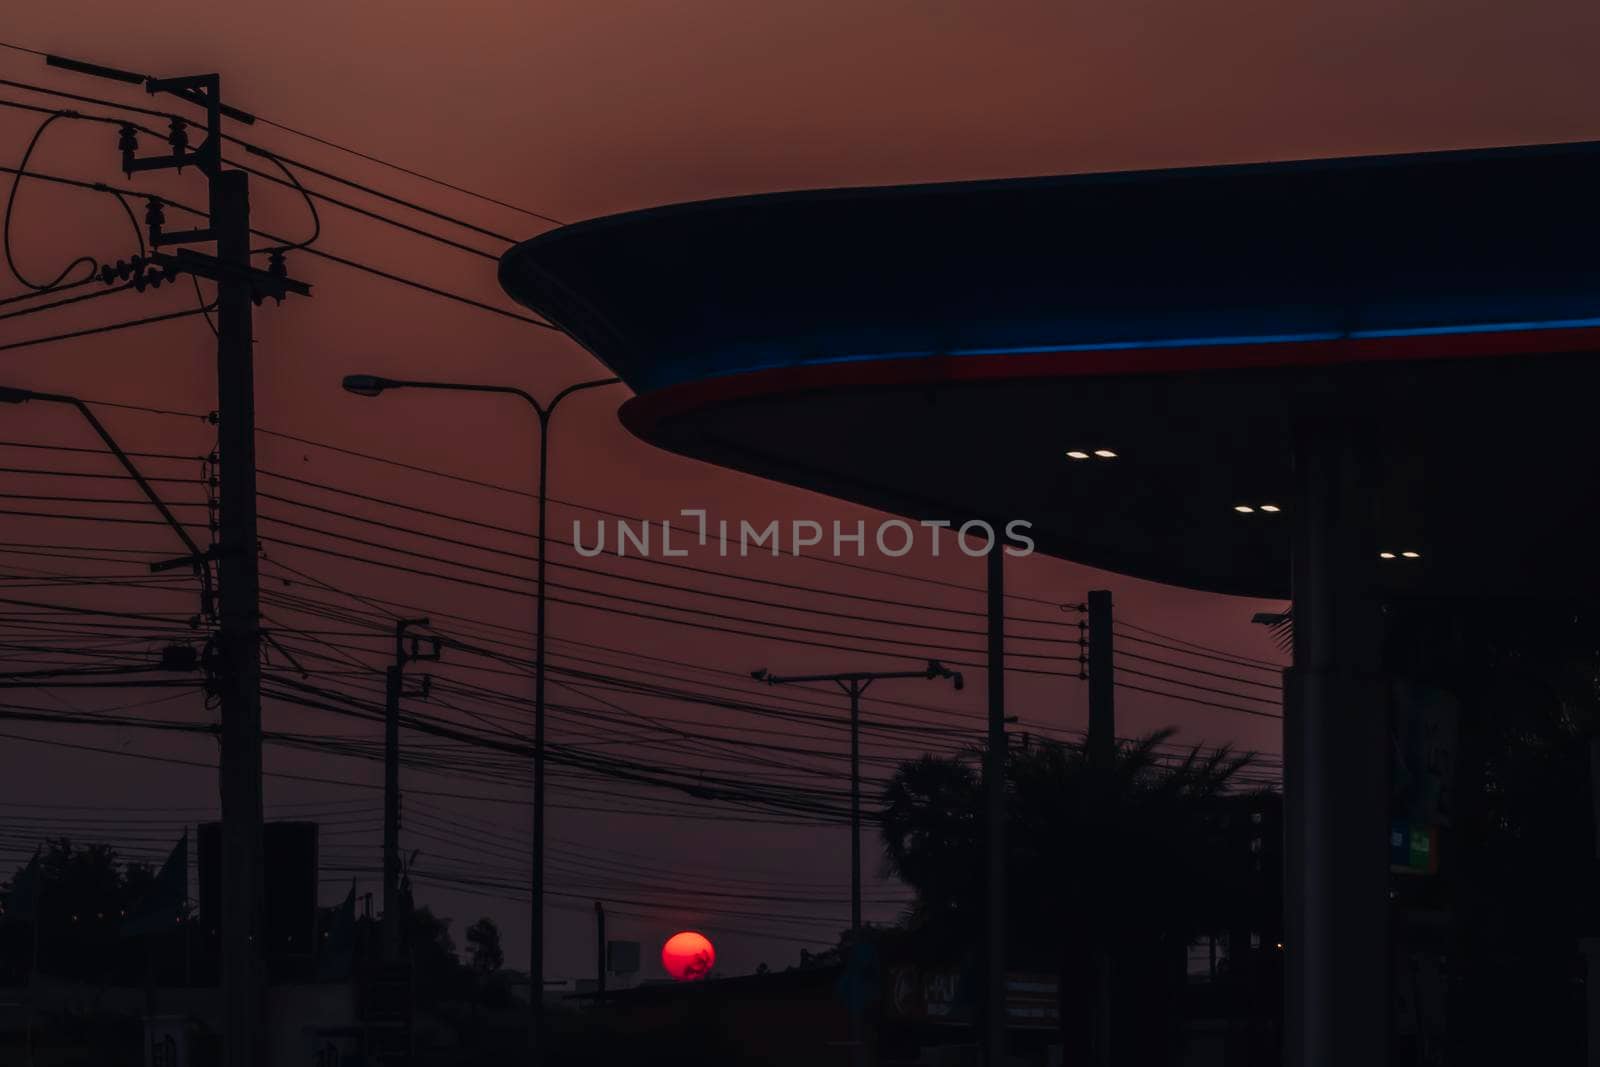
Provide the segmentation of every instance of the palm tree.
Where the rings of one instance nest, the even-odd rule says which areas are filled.
[[[1136,1004],[1146,1038],[1166,1040],[1149,1021],[1171,1007],[1182,977],[1181,963],[1189,943],[1220,926],[1221,905],[1233,888],[1217,855],[1219,802],[1253,758],[1224,747],[1207,752],[1197,747],[1176,760],[1160,754],[1173,732],[1163,731],[1118,746],[1106,767],[1093,766],[1083,743],[1043,742],[1012,749],[1007,760],[1008,957],[1016,966],[1058,972],[1063,1038],[1087,1028],[1069,1026],[1069,1017],[1093,993],[1092,960],[1108,959],[1124,1004]],[[982,792],[977,752],[951,758],[924,757],[901,766],[886,787],[882,824],[887,869],[916,891],[907,924],[943,950],[980,945],[984,933]]]

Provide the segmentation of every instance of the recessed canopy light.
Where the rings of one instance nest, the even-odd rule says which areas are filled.
[[[1249,505],[1240,504],[1235,506],[1234,510],[1239,513],[1244,514],[1252,513],[1255,509]]]
[[[1094,453],[1095,456],[1105,459],[1116,458],[1118,454],[1109,449],[1097,449]]]
[[[1281,511],[1281,509],[1278,505],[1272,504],[1261,504],[1259,510],[1268,513],[1277,513]]]
[[[1391,560],[1396,558],[1396,554],[1388,551],[1383,551],[1379,553],[1380,558],[1387,560]]]
[[[1411,559],[1415,559],[1420,558],[1420,554],[1417,552],[1408,550],[1401,553],[1404,558]]]
[[[1082,460],[1090,458],[1089,453],[1078,450],[1070,450],[1066,452],[1067,457],[1074,460]]]

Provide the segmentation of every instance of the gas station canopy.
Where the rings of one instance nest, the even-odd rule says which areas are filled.
[[[560,325],[636,390],[621,416],[633,432],[668,449],[917,518],[1029,520],[1042,550],[1087,564],[1191,587],[1258,596],[1287,596],[1295,440],[1334,420],[1365,442],[1372,489],[1365,531],[1375,582],[1434,596],[1595,588],[1593,489],[1600,474],[1593,423],[1600,306],[1600,144],[1580,144],[901,187],[807,191],[668,206],[566,226],[516,246],[501,260],[501,283],[514,298]]]

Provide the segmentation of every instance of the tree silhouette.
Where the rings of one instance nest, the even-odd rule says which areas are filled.
[[[469,965],[473,971],[481,975],[491,974],[500,970],[504,964],[504,955],[501,943],[501,936],[497,925],[491,918],[483,917],[472,924],[467,930],[465,935],[468,946]]]
[[[407,941],[413,962],[418,1003],[430,1006],[461,997],[468,983],[468,977],[460,962],[453,937],[450,931],[451,919],[434,915],[430,908],[425,906],[411,909],[407,915]]]
[[[1252,756],[1221,748],[1208,753],[1196,748],[1174,763],[1157,756],[1171,730],[1118,746],[1108,766],[1093,766],[1083,744],[1046,742],[1011,749],[1007,761],[1008,959],[1012,967],[1059,973],[1063,1036],[1088,1032],[1080,1014],[1092,999],[1088,964],[1102,954],[1110,959],[1119,1012],[1118,1057],[1144,1047],[1153,1061],[1163,1060],[1173,1033],[1186,949],[1196,938],[1222,926],[1223,903],[1234,888],[1227,865],[1219,861],[1221,799]],[[970,959],[985,936],[983,795],[977,753],[951,758],[925,757],[901,766],[886,787],[882,829],[887,867],[916,891],[908,924],[938,950]]]
[[[122,862],[113,846],[102,844],[77,845],[64,837],[47,842],[40,852],[40,878],[37,916],[28,922],[7,922],[0,929],[0,968],[11,982],[25,977],[32,964],[32,923],[38,923],[39,970],[57,977],[97,983],[138,981],[146,964],[148,946],[121,936],[122,921],[146,894],[155,876],[149,865]],[[16,875],[3,886],[8,898]]]

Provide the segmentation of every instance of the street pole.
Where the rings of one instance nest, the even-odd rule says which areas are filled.
[[[189,149],[186,121],[174,118],[166,152],[140,157],[135,127],[121,124],[118,142],[125,174],[193,166],[208,179],[209,219],[205,228],[166,232],[159,198],[151,198],[147,211],[150,252],[126,266],[120,275],[140,288],[175,279],[182,272],[216,282],[219,476],[219,527],[210,551],[173,562],[218,567],[219,602],[212,687],[220,709],[219,786],[222,818],[221,941],[223,1060],[226,1067],[252,1067],[265,1061],[261,960],[262,825],[259,572],[255,474],[252,310],[255,300],[310,293],[309,286],[289,278],[277,248],[271,270],[256,270],[251,263],[248,176],[244,171],[223,169],[221,118],[252,124],[255,117],[222,103],[218,74],[159,78],[50,55],[46,65],[129,84],[142,84],[149,93],[172,95],[205,111],[205,140]],[[215,242],[215,256],[184,247],[174,256],[161,247]]]
[[[538,417],[539,439],[536,562],[534,793],[530,950],[531,1006],[530,1046],[534,1053],[534,1062],[542,1065],[547,1061],[546,1020],[543,998],[544,972],[545,813],[546,791],[545,773],[546,737],[545,674],[546,654],[546,569],[549,426],[558,396],[549,407],[533,404]]]
[[[1113,633],[1112,594],[1107,590],[1091,590],[1087,596],[1089,713],[1087,755],[1101,800],[1103,818],[1107,813],[1104,806],[1110,804],[1111,774],[1115,758],[1115,735]],[[1090,1005],[1089,1062],[1094,1067],[1109,1067],[1111,1060],[1111,962],[1108,932],[1095,915],[1085,916],[1092,949],[1091,956],[1093,999]]]
[[[984,771],[987,835],[987,925],[985,1043],[987,1067],[1003,1067],[1005,1054],[1006,883],[1005,856],[1006,787],[1005,778],[1007,755],[1004,684],[1004,555],[997,547],[987,555],[988,661],[988,729]]]
[[[218,643],[220,658],[222,868],[221,951],[224,1009],[224,1063],[229,1067],[252,1067],[265,1059],[260,951],[263,825],[260,680],[260,627],[253,375],[252,286],[248,280],[250,227],[247,175],[235,169],[211,174],[211,213],[219,262],[225,267],[241,268],[238,277],[225,273],[218,283],[217,328],[218,430],[220,462],[218,559],[220,624]]]
[[[851,808],[851,928],[858,938],[862,926],[860,773],[859,752],[860,717],[860,698],[869,683],[851,679],[848,686],[851,707],[850,726]]]
[[[28,1067],[36,1067],[35,1050],[35,1034],[36,1004],[39,997],[40,975],[39,971],[40,951],[40,940],[43,918],[39,908],[43,882],[43,870],[36,865],[32,889],[32,920],[30,965],[27,979],[29,987],[26,1043],[27,1047]],[[40,856],[40,849],[36,846],[34,860],[36,864]]]
[[[750,672],[753,679],[772,685],[814,682],[833,682],[850,697],[851,831],[851,931],[855,947],[861,944],[862,928],[861,825],[859,745],[861,696],[874,681],[889,679],[950,679],[958,692],[964,685],[963,674],[949,670],[937,661],[930,660],[924,669],[916,671],[848,672],[795,676],[774,676],[764,668]],[[862,999],[859,990],[851,999],[850,1026],[849,1036],[853,1059],[858,1063],[864,1062],[865,1056],[862,1041]]]
[[[606,989],[607,965],[606,917],[603,903],[596,900],[594,904],[596,919],[597,945],[596,965],[597,969],[597,1006],[604,1004]]]
[[[1089,712],[1087,754],[1091,764],[1103,770],[1112,764],[1115,750],[1114,677],[1112,622],[1112,596],[1109,590],[1091,590],[1087,596],[1088,619],[1088,666]]]
[[[342,388],[356,395],[372,397],[397,388],[515,395],[527,403],[538,417],[539,437],[536,552],[534,782],[532,882],[530,898],[530,1019],[528,1042],[536,1063],[542,1061],[545,1014],[543,1002],[544,975],[545,801],[545,766],[546,570],[549,428],[554,414],[563,399],[579,391],[620,383],[620,379],[613,377],[578,382],[557,392],[547,404],[517,387],[434,381],[398,380],[362,374],[345,376]]]
[[[401,957],[402,927],[400,880],[402,876],[399,842],[401,803],[399,776],[399,727],[400,705],[404,692],[404,667],[407,662],[424,660],[437,661],[440,657],[439,640],[432,637],[432,652],[424,653],[418,649],[415,637],[409,653],[405,644],[406,631],[412,627],[429,625],[429,618],[397,620],[395,627],[394,661],[386,670],[384,822],[383,833],[384,866],[382,931],[384,963],[392,965],[399,964]]]
[[[382,917],[382,944],[384,963],[397,964],[400,956],[399,889],[400,874],[399,837],[400,804],[399,791],[399,714],[403,676],[399,661],[386,668],[384,751],[385,767],[384,790]]]

